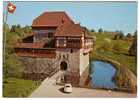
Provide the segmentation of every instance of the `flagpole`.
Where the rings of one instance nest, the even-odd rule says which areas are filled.
[[[6,11],[4,23],[7,24],[8,12],[7,6],[9,2],[8,0],[6,7]]]
[[[5,64],[5,54],[6,50],[5,52],[6,48],[6,35],[7,31],[6,33],[6,27],[8,15],[8,11],[7,6],[9,2],[8,0],[6,7],[6,12],[4,17],[5,17],[4,23],[4,27],[3,36],[4,34],[3,39],[4,39],[3,42],[3,57],[4,55],[3,60],[3,64]]]
[[[6,16],[5,21],[6,25],[7,24],[7,20],[8,14],[8,10],[6,8],[6,13],[5,18]]]

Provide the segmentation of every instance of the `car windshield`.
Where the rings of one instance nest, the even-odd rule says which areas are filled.
[[[71,86],[67,86],[65,87],[69,87]]]

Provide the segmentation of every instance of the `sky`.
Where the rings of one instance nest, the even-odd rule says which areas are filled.
[[[88,2],[64,2],[40,2],[32,2],[34,1],[28,2],[15,1],[13,2],[16,6],[16,12],[15,10],[14,14],[8,14],[7,22],[11,27],[11,25],[20,24],[21,26],[30,25],[32,24],[33,19],[34,19],[38,16],[44,12],[49,11],[65,11],[70,17],[74,22],[79,23],[83,26],[87,27],[89,29],[95,29],[96,31],[100,28],[107,31],[113,31],[120,30],[124,32],[124,34],[136,32],[134,31],[137,30],[137,2],[94,2],[96,1]],[[4,2],[3,4],[3,8],[4,16],[5,16],[7,2]]]

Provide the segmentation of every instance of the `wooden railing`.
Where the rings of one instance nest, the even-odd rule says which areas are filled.
[[[55,58],[56,56],[56,54],[55,49],[39,49],[25,48],[15,48],[15,52],[17,56],[30,57],[42,57],[51,58]]]
[[[81,48],[81,43],[67,43],[66,47],[69,48]]]

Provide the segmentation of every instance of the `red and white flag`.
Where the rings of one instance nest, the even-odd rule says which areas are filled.
[[[10,13],[14,13],[15,9],[16,11],[16,6],[11,2],[9,2],[7,6],[8,12]]]

